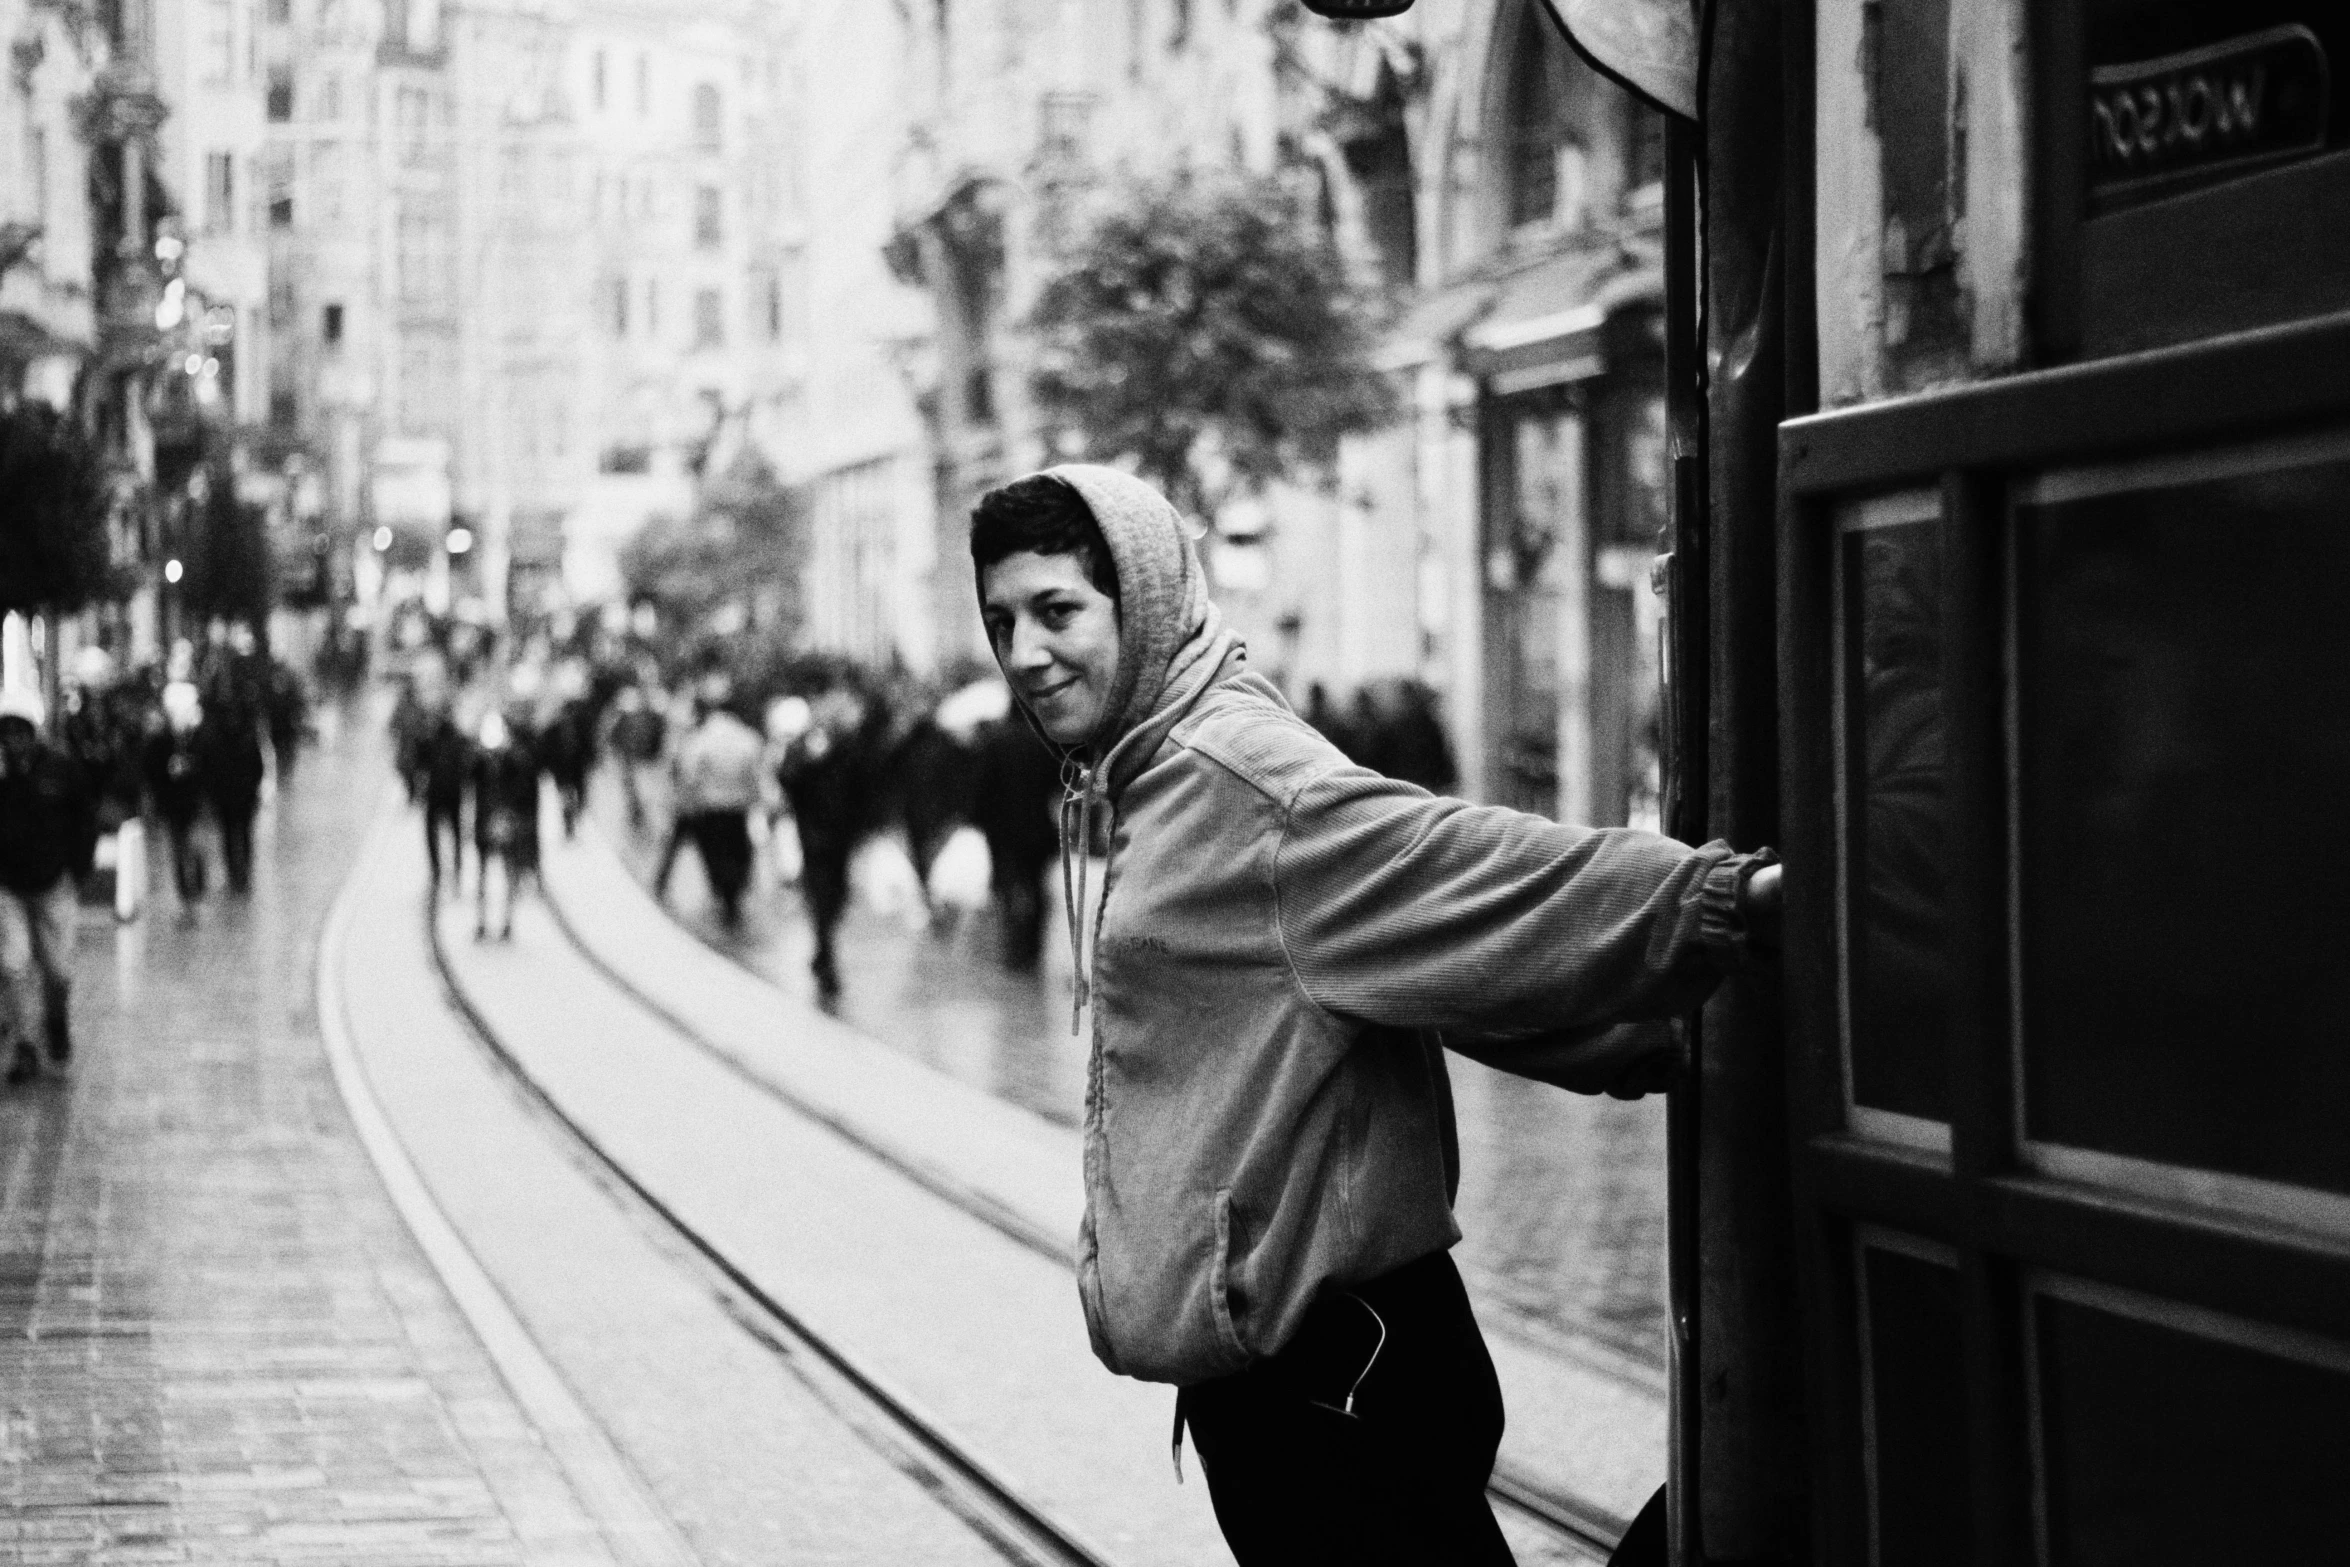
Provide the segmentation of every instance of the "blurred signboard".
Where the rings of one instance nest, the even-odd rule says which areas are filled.
[[[402,529],[428,528],[437,530],[446,526],[453,507],[449,442],[436,437],[387,437],[378,442],[368,482],[373,517],[379,523]]]

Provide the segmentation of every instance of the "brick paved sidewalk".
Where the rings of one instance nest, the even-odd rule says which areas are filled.
[[[603,1564],[616,1558],[402,1225],[353,1133],[317,1038],[311,973],[316,936],[387,772],[369,735],[313,758],[265,823],[251,902],[217,899],[185,920],[165,892],[138,925],[86,922],[77,964],[78,1054],[71,1077],[0,1095],[0,1560],[30,1564],[164,1562],[443,1564]]]

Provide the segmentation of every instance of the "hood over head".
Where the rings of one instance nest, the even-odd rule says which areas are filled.
[[[1105,707],[1109,720],[1085,748],[1098,760],[1107,759],[1129,736],[1203,688],[1227,659],[1244,650],[1240,637],[1226,629],[1209,593],[1206,571],[1174,506],[1150,485],[1116,468],[1089,464],[1065,464],[1044,471],[1075,489],[1095,518],[1115,565],[1119,586],[1120,656]]]
[[[1225,667],[1245,661],[1245,644],[1223,624],[1209,593],[1204,567],[1173,505],[1154,488],[1120,470],[1086,463],[1047,468],[1045,474],[1070,485],[1091,510],[1119,577],[1119,660],[1105,704],[1106,721],[1085,745],[1064,753],[1064,799],[1061,811],[1062,870],[1073,961],[1073,1032],[1088,1001],[1090,960],[1085,931],[1091,902],[1088,881],[1095,810],[1149,762],[1160,741]],[[1022,718],[1042,737],[1033,715],[1022,705]]]

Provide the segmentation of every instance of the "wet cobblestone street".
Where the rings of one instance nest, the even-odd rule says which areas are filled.
[[[332,1560],[419,1564],[595,1563],[614,1559],[384,1195],[338,1097],[317,1038],[312,967],[320,924],[389,775],[371,735],[313,755],[262,818],[253,896],[181,912],[167,890],[131,925],[86,908],[77,960],[78,1055],[70,1072],[0,1096],[0,1559],[23,1565],[200,1561],[248,1564]]]

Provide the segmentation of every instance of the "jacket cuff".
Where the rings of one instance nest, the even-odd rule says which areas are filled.
[[[1700,936],[1707,948],[1715,954],[1726,972],[1762,956],[1764,950],[1755,944],[1742,911],[1744,885],[1756,871],[1779,862],[1774,850],[1766,848],[1745,854],[1729,853],[1726,840],[1713,840],[1700,853],[1719,853],[1724,856],[1707,871],[1700,893]]]

